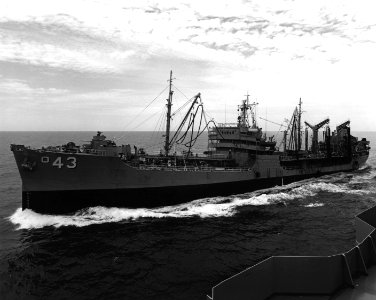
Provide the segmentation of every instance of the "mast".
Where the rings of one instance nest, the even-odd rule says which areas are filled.
[[[248,114],[247,111],[249,108],[249,95],[247,91],[246,100],[244,101],[243,108],[243,116],[244,124],[245,126],[249,126],[248,118]]]
[[[298,142],[297,149],[298,147],[297,151],[300,151],[301,149],[301,115],[302,113],[301,108],[302,102],[300,97],[299,103],[298,118]]]
[[[242,100],[242,104],[238,106],[238,112],[240,109],[240,112],[238,116],[238,122],[239,126],[250,127],[255,128],[257,127],[256,122],[256,107],[258,104],[257,102],[249,103],[249,96],[250,96],[247,91],[246,99]],[[248,110],[250,110],[250,112],[252,119],[252,125],[249,124]]]
[[[165,144],[165,155],[168,156],[170,144],[170,125],[171,115],[172,97],[173,93],[172,88],[172,70],[170,71],[169,88],[169,98],[168,96],[166,107],[167,105],[167,118],[166,125]]]

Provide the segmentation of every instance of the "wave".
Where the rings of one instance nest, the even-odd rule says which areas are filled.
[[[367,190],[357,189],[351,189],[347,184],[337,184],[330,182],[338,177],[328,177],[297,182],[284,186],[280,186],[260,191],[227,197],[220,197],[200,199],[191,202],[178,205],[147,209],[148,208],[138,208],[134,209],[124,208],[93,207],[78,211],[73,215],[48,215],[40,214],[28,209],[24,210],[20,208],[15,211],[15,213],[8,218],[12,223],[18,226],[17,229],[35,229],[48,226],[52,226],[57,228],[63,226],[71,226],[82,227],[97,224],[140,220],[145,219],[197,217],[203,218],[214,217],[227,217],[232,216],[238,212],[237,208],[244,206],[263,206],[283,203],[285,205],[290,201],[302,199],[315,196],[321,192],[354,194],[363,195],[371,192]],[[306,207],[315,207],[320,204],[307,204]]]
[[[212,198],[196,200],[189,203],[175,206],[170,206],[152,209],[140,208],[133,209],[125,208],[120,208],[94,207],[85,209],[78,212],[73,215],[50,215],[40,214],[28,209],[24,210],[18,208],[13,215],[8,218],[12,223],[18,226],[17,229],[36,229],[51,226],[58,228],[62,226],[71,226],[82,227],[96,224],[120,222],[125,221],[133,221],[142,219],[175,218],[198,217],[204,218],[209,217],[221,217],[230,216],[235,213],[235,208],[244,205],[264,205],[268,204],[268,198],[265,194],[260,196],[248,199],[241,199],[236,197],[230,200],[223,198]]]
[[[144,208],[128,209],[130,208],[120,208],[94,207],[81,210],[73,215],[50,215],[40,214],[28,209],[24,210],[18,208],[15,213],[8,218],[13,224],[18,225],[18,229],[35,229],[48,226],[52,226],[57,228],[63,226],[73,226],[80,227],[97,224],[127,221],[132,221],[151,218],[173,218],[196,217],[206,218],[209,217],[221,217],[232,216],[237,212],[236,208],[243,206],[254,206],[269,205],[275,203],[306,197],[308,193],[301,193],[298,191],[295,193],[274,191],[277,193],[246,194],[229,197],[221,197],[201,199],[179,205],[148,209]]]
[[[325,205],[322,203],[311,203],[303,206],[309,208],[314,207],[321,207]]]
[[[353,181],[369,181],[375,179],[376,179],[376,168],[369,166],[367,166],[362,169],[360,169],[354,174]]]

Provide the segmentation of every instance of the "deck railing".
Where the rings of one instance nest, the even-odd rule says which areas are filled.
[[[117,156],[119,155],[115,152],[110,151],[106,150],[89,149],[85,149],[82,151],[78,149],[70,149],[64,150],[60,148],[56,147],[40,148],[41,149],[36,148],[24,147],[24,149],[28,149],[42,153],[48,152],[55,153],[70,154],[87,155],[108,156]]]
[[[234,128],[238,128],[239,126],[239,124],[237,123],[219,123],[217,126],[217,128],[230,128],[228,127]]]
[[[253,169],[247,168],[236,168],[218,167],[196,166],[175,166],[164,164],[157,164],[159,165],[153,164],[138,164],[128,163],[126,164],[130,166],[142,170],[153,170],[174,171],[185,171],[206,172],[248,172],[252,170]]]

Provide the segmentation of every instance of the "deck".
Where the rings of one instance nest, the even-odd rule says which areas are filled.
[[[268,299],[272,300],[301,299],[319,300],[323,299],[348,300],[346,299],[363,300],[376,299],[376,205],[356,216],[355,220],[357,245],[346,252],[325,256],[273,256],[225,280],[212,288],[212,295],[206,298],[212,300],[230,299],[237,300],[250,299],[257,300]]]

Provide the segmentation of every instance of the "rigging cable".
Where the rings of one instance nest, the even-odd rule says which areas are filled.
[[[154,117],[161,112],[159,111],[156,112],[150,116],[146,117],[143,121],[138,124],[137,126],[133,127],[133,129],[136,129],[142,125],[146,122],[153,118]]]
[[[200,98],[200,104],[197,108],[194,114],[194,119],[198,113],[198,109],[201,108],[201,115],[200,122],[197,134],[193,140],[191,134],[191,140],[182,145],[188,147],[192,147],[196,143],[198,139],[209,126],[210,123],[213,123],[214,127],[215,127],[218,134],[223,138],[223,135],[222,135],[213,119],[208,122],[206,116],[207,113],[205,112],[201,97]],[[192,121],[188,122],[188,126],[184,134],[178,140],[181,145],[185,139],[192,124],[189,123]],[[204,119],[206,124],[200,133],[200,131],[203,117]]]
[[[166,86],[158,95],[158,96],[153,99],[147,106],[143,108],[143,110],[138,113],[135,117],[131,119],[131,121],[126,124],[123,128],[124,128],[123,131],[139,117],[152,103],[154,103],[155,100],[161,96],[161,94],[165,92],[165,90],[170,86]],[[115,140],[118,140],[125,136],[125,134],[122,135]]]
[[[180,134],[181,129],[184,127],[185,123],[186,122],[189,115],[190,115],[193,108],[197,101],[198,97],[200,97],[200,94],[199,94],[194,97],[194,100],[185,116],[179,126],[177,130],[173,136],[170,141],[170,144],[172,144],[175,138],[176,139],[177,139],[179,134]],[[188,124],[189,125],[191,121],[190,120]],[[191,120],[191,118],[189,119]],[[189,130],[188,128],[187,130]],[[180,138],[179,139],[180,141]]]
[[[174,112],[173,112],[172,116],[176,115],[178,113],[188,105],[194,98],[194,97],[191,98],[187,100],[189,101],[187,101],[179,108]]]
[[[191,127],[194,127],[194,121],[197,114],[198,110],[199,109],[201,105],[199,105],[196,109],[196,111],[195,112],[190,114],[190,117],[187,128],[185,132],[182,137],[178,138],[175,143],[182,144],[185,138]],[[190,108],[193,109],[193,107]]]
[[[194,115],[192,122],[192,126],[191,135],[189,143],[189,145],[188,147],[186,142],[185,146],[186,145],[188,149],[187,156],[188,157],[191,152],[192,142],[193,135],[194,131],[194,125],[195,117]]]
[[[182,136],[178,138],[178,136],[180,133],[182,128],[184,125],[186,120],[186,118],[182,121],[181,125],[183,125],[183,126],[180,126],[181,127],[179,131],[175,134],[172,140],[173,140],[176,135],[176,138],[175,143],[178,144],[182,144],[187,134],[188,133],[192,123],[192,118],[193,114],[192,113],[188,115],[191,117],[189,119],[187,128]]]
[[[161,114],[155,126],[154,130],[152,134],[151,140],[155,139],[154,138],[155,133],[160,130],[162,123],[163,116],[166,114],[167,107],[163,107],[165,108],[163,109]],[[158,126],[158,131],[157,129]]]
[[[181,91],[173,84],[171,85],[178,91],[187,99],[190,99]]]
[[[203,131],[200,133],[201,126],[203,117],[203,109],[201,104],[197,109],[194,117],[195,117],[199,108],[201,107],[201,116],[199,126],[198,128],[196,137],[193,140],[192,136],[193,137],[194,119],[193,121],[192,132],[191,136],[191,140],[189,142],[189,148],[190,148],[195,145],[196,142],[199,136]],[[184,144],[187,147],[188,142]],[[192,143],[193,141],[193,145]]]

